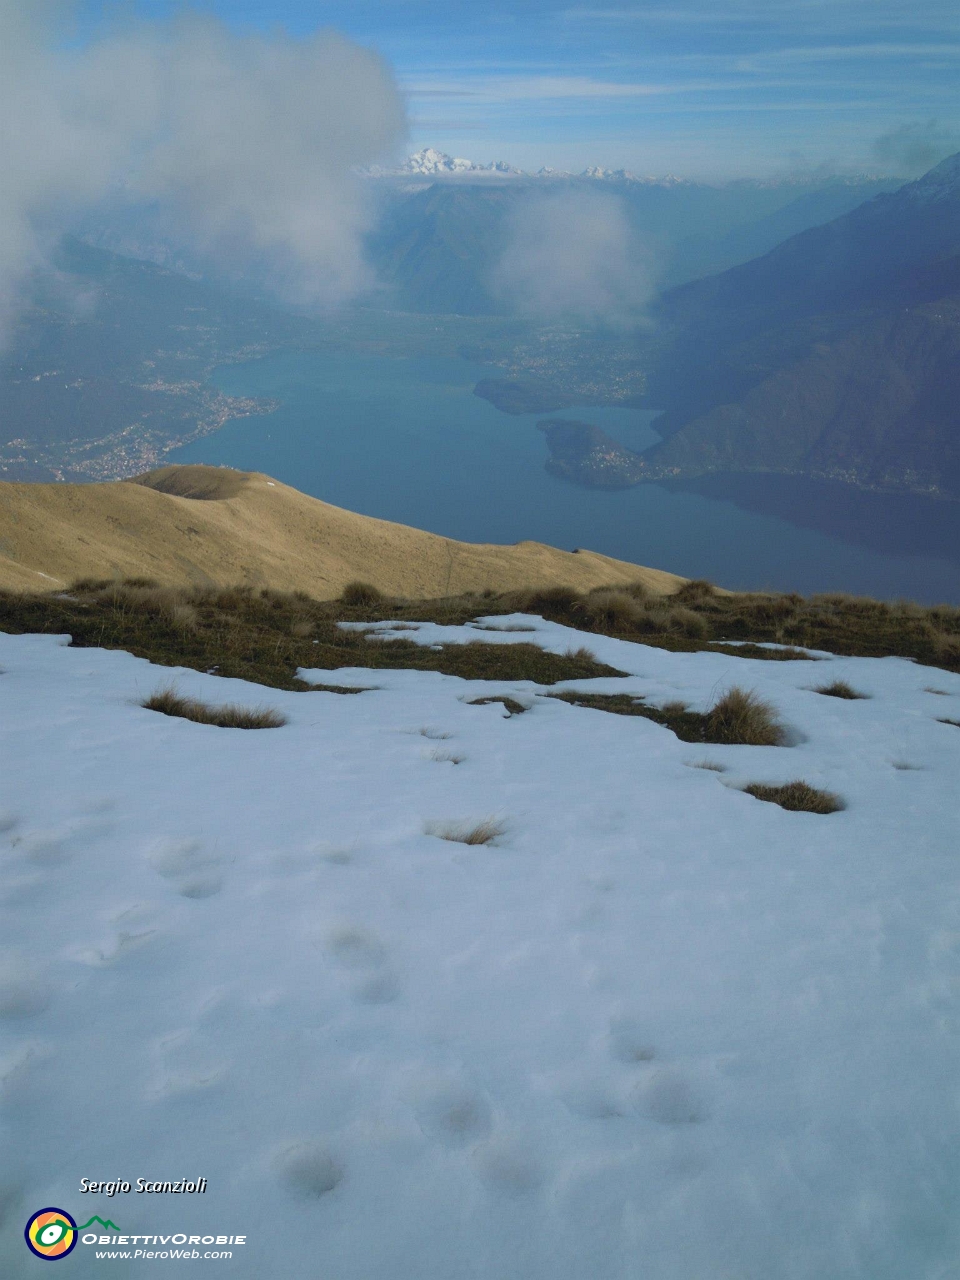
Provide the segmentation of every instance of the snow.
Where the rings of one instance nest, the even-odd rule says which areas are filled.
[[[583,645],[626,675],[560,686],[707,706],[732,683],[755,689],[778,707],[795,745],[778,748],[691,746],[650,721],[561,704],[527,681],[472,682],[427,672],[358,669],[302,672],[308,681],[377,688],[352,696],[278,691],[184,669],[156,668],[125,653],[67,647],[67,637],[0,635],[2,922],[0,926],[0,1148],[4,1154],[0,1275],[29,1275],[22,1224],[44,1205],[113,1220],[124,1233],[246,1234],[221,1274],[240,1277],[320,1276],[332,1280],[945,1280],[960,1264],[960,873],[956,847],[960,728],[960,676],[892,658],[773,662],[715,654],[674,654],[516,615],[459,627],[378,628],[420,643],[537,643],[557,653]],[[285,728],[244,733],[156,715],[137,702],[172,679],[186,696],[276,707],[290,718]],[[842,794],[848,808],[831,816],[791,813],[743,794],[747,782],[800,779]],[[207,1177],[206,1195],[79,1195],[79,1179]],[[489,818],[504,828],[493,844],[469,847],[426,831]],[[75,1277],[103,1275],[92,1246],[78,1245],[68,1265]],[[843,702],[811,689],[843,678],[870,698]],[[467,702],[505,693],[531,709],[507,718],[501,705]],[[112,1261],[112,1276],[148,1276],[150,1261]]]

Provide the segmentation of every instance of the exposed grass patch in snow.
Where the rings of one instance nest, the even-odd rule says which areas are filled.
[[[567,691],[546,695],[576,706],[607,711],[615,714],[641,716],[667,727],[683,741],[711,743],[721,745],[785,745],[786,735],[775,709],[752,692],[743,690],[735,686],[719,699],[708,713],[689,712],[685,703],[677,701],[669,702],[659,708],[647,705],[638,695],[606,695]]]
[[[492,695],[470,700],[467,705],[474,706],[487,705],[495,703],[503,704],[508,716],[521,714],[529,710],[527,706],[508,696]]]
[[[785,732],[775,709],[752,692],[735,686],[718,700],[706,717],[706,741],[734,745],[781,746],[785,741]]]
[[[768,647],[762,644],[750,643],[725,644],[721,641],[710,645],[711,651],[737,657],[776,661],[793,661],[798,660],[819,661],[822,660],[802,649],[790,646],[782,647]]]
[[[845,808],[843,801],[836,794],[815,788],[799,779],[789,783],[780,785],[752,784],[742,789],[748,794],[760,800],[774,803],[787,810],[824,814],[837,812]]]
[[[570,705],[605,711],[615,714],[639,716],[655,719],[661,714],[656,709],[645,706],[641,695],[621,694],[596,694],[572,691],[564,691],[545,695]]]
[[[951,725],[956,727],[960,727],[960,720],[957,720],[949,718],[938,718],[938,722],[941,723]]]
[[[581,646],[576,648],[570,648],[565,651],[563,657],[573,660],[593,660],[594,656],[591,650],[585,646]]]
[[[688,762],[689,767],[720,773],[726,772],[726,766],[712,761],[700,761],[698,762]]]
[[[474,629],[487,632],[516,633],[531,633],[535,631],[535,627],[520,625],[505,625],[501,626],[489,625],[478,625]]]
[[[161,665],[182,666],[289,690],[306,690],[297,670],[351,668],[433,670],[467,679],[527,680],[541,685],[619,673],[595,661],[584,647],[560,656],[523,643],[424,646],[341,629],[337,624],[393,619],[395,631],[417,621],[461,626],[483,614],[483,628],[496,627],[493,616],[529,612],[584,632],[609,635],[675,651],[708,651],[768,661],[811,660],[806,647],[843,655],[911,657],[924,664],[960,671],[960,610],[945,606],[931,608],[833,595],[809,597],[756,593],[724,594],[702,583],[688,584],[672,596],[656,596],[640,585],[581,593],[569,588],[525,590],[422,601],[388,599],[368,584],[352,583],[338,601],[316,601],[302,593],[284,593],[242,586],[227,588],[162,588],[144,578],[121,581],[87,579],[49,596],[0,591],[0,631],[71,634],[74,646],[123,649]],[[526,623],[504,621],[510,629]]]
[[[431,759],[437,762],[446,763],[457,765],[463,762],[467,757],[439,749],[432,753]]]
[[[865,700],[870,696],[859,692],[844,680],[836,680],[828,684],[815,686],[812,691],[824,695],[847,700]]]
[[[427,824],[426,833],[444,840],[472,846],[491,844],[506,832],[506,825],[501,821],[491,816],[476,823],[435,822]]]
[[[347,686],[319,683],[312,683],[309,687],[311,691],[316,691],[348,695],[371,691],[375,691],[376,686]]]
[[[144,708],[199,723],[227,728],[250,729],[264,729],[281,727],[287,723],[287,718],[273,709],[265,707],[246,708],[233,704],[217,707],[178,694],[174,688],[168,687],[157,691],[141,703]]]

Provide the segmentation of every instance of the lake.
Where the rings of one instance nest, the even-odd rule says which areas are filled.
[[[548,415],[507,416],[471,393],[476,382],[497,372],[453,357],[400,358],[350,352],[288,351],[218,370],[213,381],[229,395],[271,397],[283,402],[275,414],[229,421],[220,431],[169,454],[168,462],[199,462],[264,472],[322,500],[368,515],[393,520],[466,541],[509,543],[531,539],[570,550],[579,547],[739,589],[847,591],[891,599],[960,603],[960,505],[905,495],[863,493],[841,486],[777,476],[709,477],[689,483],[651,484],[614,492],[583,489],[546,473],[547,442],[534,424],[546,416],[579,419],[598,425],[627,447],[641,449],[656,441],[653,412],[618,408],[577,408]]]

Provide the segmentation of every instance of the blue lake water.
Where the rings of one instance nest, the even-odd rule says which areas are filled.
[[[598,425],[629,448],[640,449],[657,440],[648,410],[576,408],[549,415],[506,415],[472,393],[474,385],[491,370],[454,357],[401,358],[343,352],[289,351],[218,370],[214,382],[229,395],[272,397],[283,402],[277,413],[230,421],[219,431],[169,455],[170,462],[202,462],[260,471],[330,503],[467,541],[510,543],[530,538],[568,549],[580,547],[736,588],[818,591],[845,590],[881,597],[960,602],[960,505],[904,496],[857,493],[841,486],[777,477],[714,477],[688,485],[645,485],[618,492],[591,491],[552,477],[544,469],[547,441],[534,425],[545,416],[581,419]]]

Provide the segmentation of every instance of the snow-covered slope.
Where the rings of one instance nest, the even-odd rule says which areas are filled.
[[[782,748],[694,747],[647,720],[569,706],[528,685],[470,683],[433,673],[357,670],[306,673],[309,680],[377,688],[355,696],[278,692],[38,636],[0,636],[1,875],[0,1072],[4,1198],[0,1274],[34,1275],[22,1236],[28,1215],[46,1206],[110,1220],[126,1235],[245,1235],[217,1275],[375,1280],[944,1280],[960,1262],[960,868],[956,848],[960,728],[960,677],[897,659],[761,662],[716,654],[675,654],[517,617],[486,622],[530,631],[426,627],[400,633],[423,643],[533,640],[557,652],[582,644],[627,675],[581,685],[705,707],[736,682],[777,705],[794,743]],[[276,707],[290,718],[285,728],[243,733],[159,716],[137,702],[172,679],[186,695]],[[828,816],[788,812],[742,793],[745,783],[799,779],[840,793],[847,809]],[[65,1267],[73,1277],[155,1275],[150,1260],[96,1261],[94,1245],[79,1244]],[[491,816],[504,828],[494,844],[472,847],[430,835],[434,823],[473,823]],[[137,1179],[207,1178],[205,1195],[136,1194]],[[80,1179],[129,1179],[131,1194],[80,1195]],[[843,678],[870,698],[843,702],[810,689]],[[501,692],[530,707],[524,715],[467,700]]]

